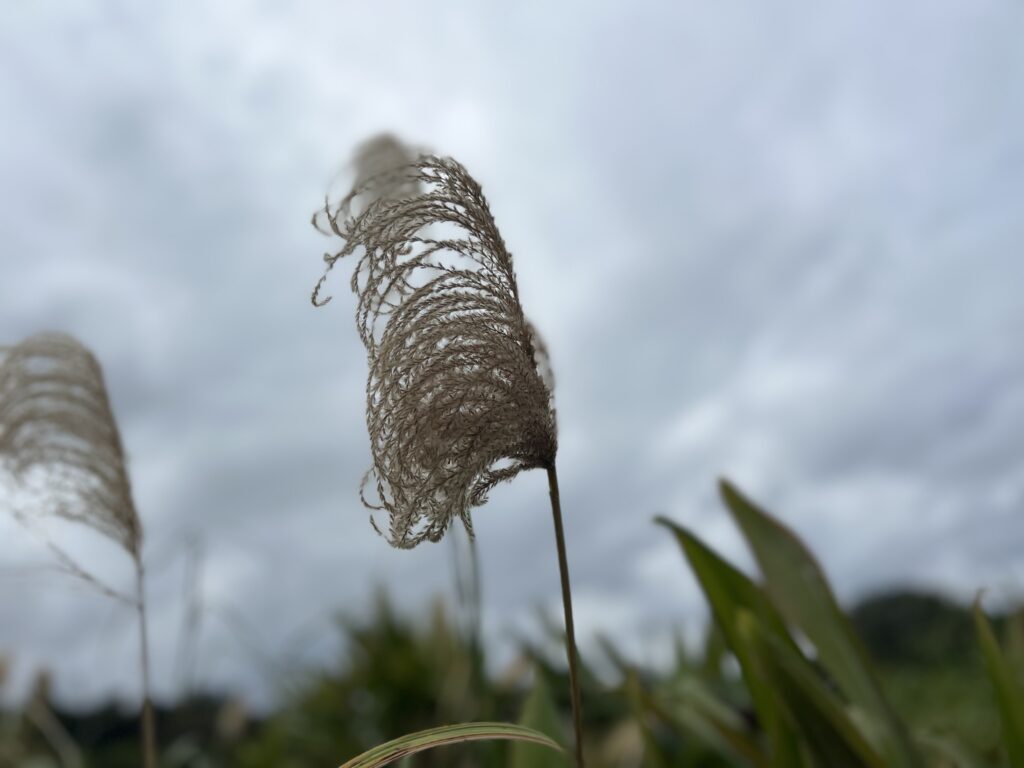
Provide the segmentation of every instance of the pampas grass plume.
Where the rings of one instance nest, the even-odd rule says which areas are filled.
[[[355,155],[356,181],[351,191],[335,205],[327,200],[312,222],[321,231],[344,241],[336,252],[325,254],[326,270],[312,293],[314,306],[328,303],[320,294],[330,270],[346,256],[356,260],[350,285],[357,298],[356,325],[369,359],[366,410],[373,464],[364,481],[363,503],[388,515],[388,540],[401,549],[441,539],[457,517],[472,536],[471,509],[484,503],[491,488],[529,469],[544,468],[548,475],[561,579],[578,768],[583,766],[581,709],[568,568],[555,466],[557,435],[550,368],[545,347],[523,313],[511,257],[477,181],[455,159],[428,154],[415,156],[393,137],[382,136],[365,143]]]
[[[409,153],[392,139],[385,136],[364,144],[356,159],[357,181],[352,191],[337,204],[327,203],[313,222],[323,231],[345,241],[340,250],[326,255],[327,271],[346,256],[358,258],[350,285],[358,298],[357,327],[368,354],[367,421],[374,463],[365,483],[367,507],[386,511],[389,518],[388,538],[393,545],[405,548],[440,539],[456,517],[472,532],[470,509],[484,503],[489,489],[527,469],[553,467],[557,445],[552,393],[541,372],[549,368],[521,306],[511,258],[479,186],[462,165],[450,158],[422,155],[410,162]],[[323,277],[313,293],[313,304],[327,303],[320,295]]]

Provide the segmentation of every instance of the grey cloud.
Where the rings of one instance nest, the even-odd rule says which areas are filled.
[[[267,702],[277,690],[256,659],[286,656],[294,632],[309,633],[309,664],[336,652],[329,624],[336,609],[359,611],[383,582],[407,610],[452,587],[447,544],[396,553],[373,533],[355,491],[369,459],[363,417],[365,358],[352,324],[353,304],[340,269],[331,307],[315,311],[307,302],[328,245],[307,222],[354,145],[381,128],[456,156],[481,180],[515,260],[525,308],[550,344],[557,382],[562,490],[583,634],[607,630],[639,654],[657,652],[640,638],[702,619],[702,601],[673,541],[650,521],[659,512],[683,521],[749,567],[750,559],[715,495],[714,479],[727,473],[808,537],[846,598],[897,580],[936,584],[968,594],[978,586],[1019,579],[1024,359],[1019,345],[1024,137],[1024,18],[1016,3],[991,1],[807,10],[804,4],[667,9],[660,3],[582,5],[562,11],[521,5],[493,17],[474,5],[344,13],[330,4],[247,11],[186,3],[169,12],[144,13],[116,4],[77,11],[13,5],[0,13],[0,326],[7,341],[47,327],[77,333],[102,359],[127,446],[151,559],[158,690],[173,693],[185,541],[204,537],[207,600],[197,676]],[[14,653],[22,686],[34,666],[52,665],[63,696],[135,695],[130,622],[112,621],[102,601],[49,576],[34,583],[32,602],[0,583],[0,647]],[[484,564],[486,630],[496,645],[558,591],[544,478],[538,473],[499,489],[475,517]],[[3,563],[41,562],[41,553],[2,528]],[[245,639],[218,611],[234,614],[253,635]],[[102,638],[68,650],[68,637]]]

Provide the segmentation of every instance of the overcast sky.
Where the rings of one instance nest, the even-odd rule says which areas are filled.
[[[383,129],[461,160],[481,183],[515,261],[524,307],[549,343],[557,380],[560,478],[581,637],[608,632],[643,658],[674,625],[698,626],[704,605],[675,545],[650,519],[662,512],[692,527],[731,557],[750,562],[715,494],[715,479],[725,474],[791,524],[812,544],[844,600],[899,582],[1001,596],[1024,594],[1024,44],[1024,4],[1016,0],[831,3],[516,3],[324,2],[5,3],[0,11],[0,344],[46,329],[71,332],[95,351],[105,369],[147,535],[156,688],[162,697],[180,690],[178,655],[188,543],[201,542],[203,619],[196,669],[203,681],[267,703],[276,689],[258,654],[295,663],[333,658],[332,614],[363,609],[380,583],[407,609],[453,591],[449,543],[395,551],[372,531],[356,491],[370,459],[363,412],[366,369],[344,263],[332,275],[333,303],[315,310],[308,299],[332,243],[309,227],[309,217],[360,141]],[[138,690],[132,616],[44,567],[46,550],[0,514],[0,652],[14,660],[14,692],[46,666],[63,701],[81,704]],[[488,635],[534,630],[536,605],[558,610],[558,580],[544,474],[533,472],[498,490],[476,515]],[[82,530],[55,532],[104,578],[129,585],[131,564],[115,547]]]

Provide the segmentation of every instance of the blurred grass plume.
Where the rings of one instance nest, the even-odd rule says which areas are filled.
[[[28,338],[8,349],[0,368],[0,460],[18,484],[25,502],[14,509],[19,519],[28,522],[32,517],[53,516],[85,525],[117,542],[134,558],[139,556],[144,532],[133,500],[122,441],[110,407],[101,369],[93,354],[72,337],[57,333],[41,333]]]
[[[16,493],[13,512],[16,519],[30,529],[49,516],[81,524],[117,542],[132,558],[136,578],[134,598],[104,583],[48,536],[42,538],[65,571],[89,584],[101,592],[134,607],[139,619],[142,689],[143,752],[146,768],[156,767],[156,736],[150,693],[148,636],[142,552],[143,528],[133,500],[124,449],[98,361],[86,347],[69,335],[53,332],[36,334],[5,350],[0,367],[0,463],[14,481]]]

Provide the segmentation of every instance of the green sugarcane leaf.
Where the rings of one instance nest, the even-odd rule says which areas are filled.
[[[754,554],[765,580],[765,587],[773,603],[788,623],[798,628],[815,647],[819,661],[834,679],[845,695],[878,725],[887,764],[901,768],[915,768],[921,765],[921,758],[912,745],[906,729],[886,699],[868,659],[866,651],[840,608],[823,572],[813,556],[796,535],[780,522],[748,500],[734,486],[722,480],[720,493]]]
[[[737,618],[737,627],[748,647],[756,654],[760,667],[771,684],[776,697],[781,701],[793,724],[801,733],[804,741],[821,762],[830,768],[884,768],[888,765],[870,744],[837,697],[826,686],[817,672],[803,656],[762,629],[755,616],[743,610]]]
[[[770,740],[771,765],[780,768],[790,768],[803,764],[799,751],[795,732],[781,712],[776,696],[735,624],[740,611],[750,612],[768,630],[789,644],[793,643],[778,612],[761,589],[744,574],[727,562],[690,532],[665,518],[658,518],[657,522],[673,532],[698,580],[727,643],[737,658],[754,706]]]

